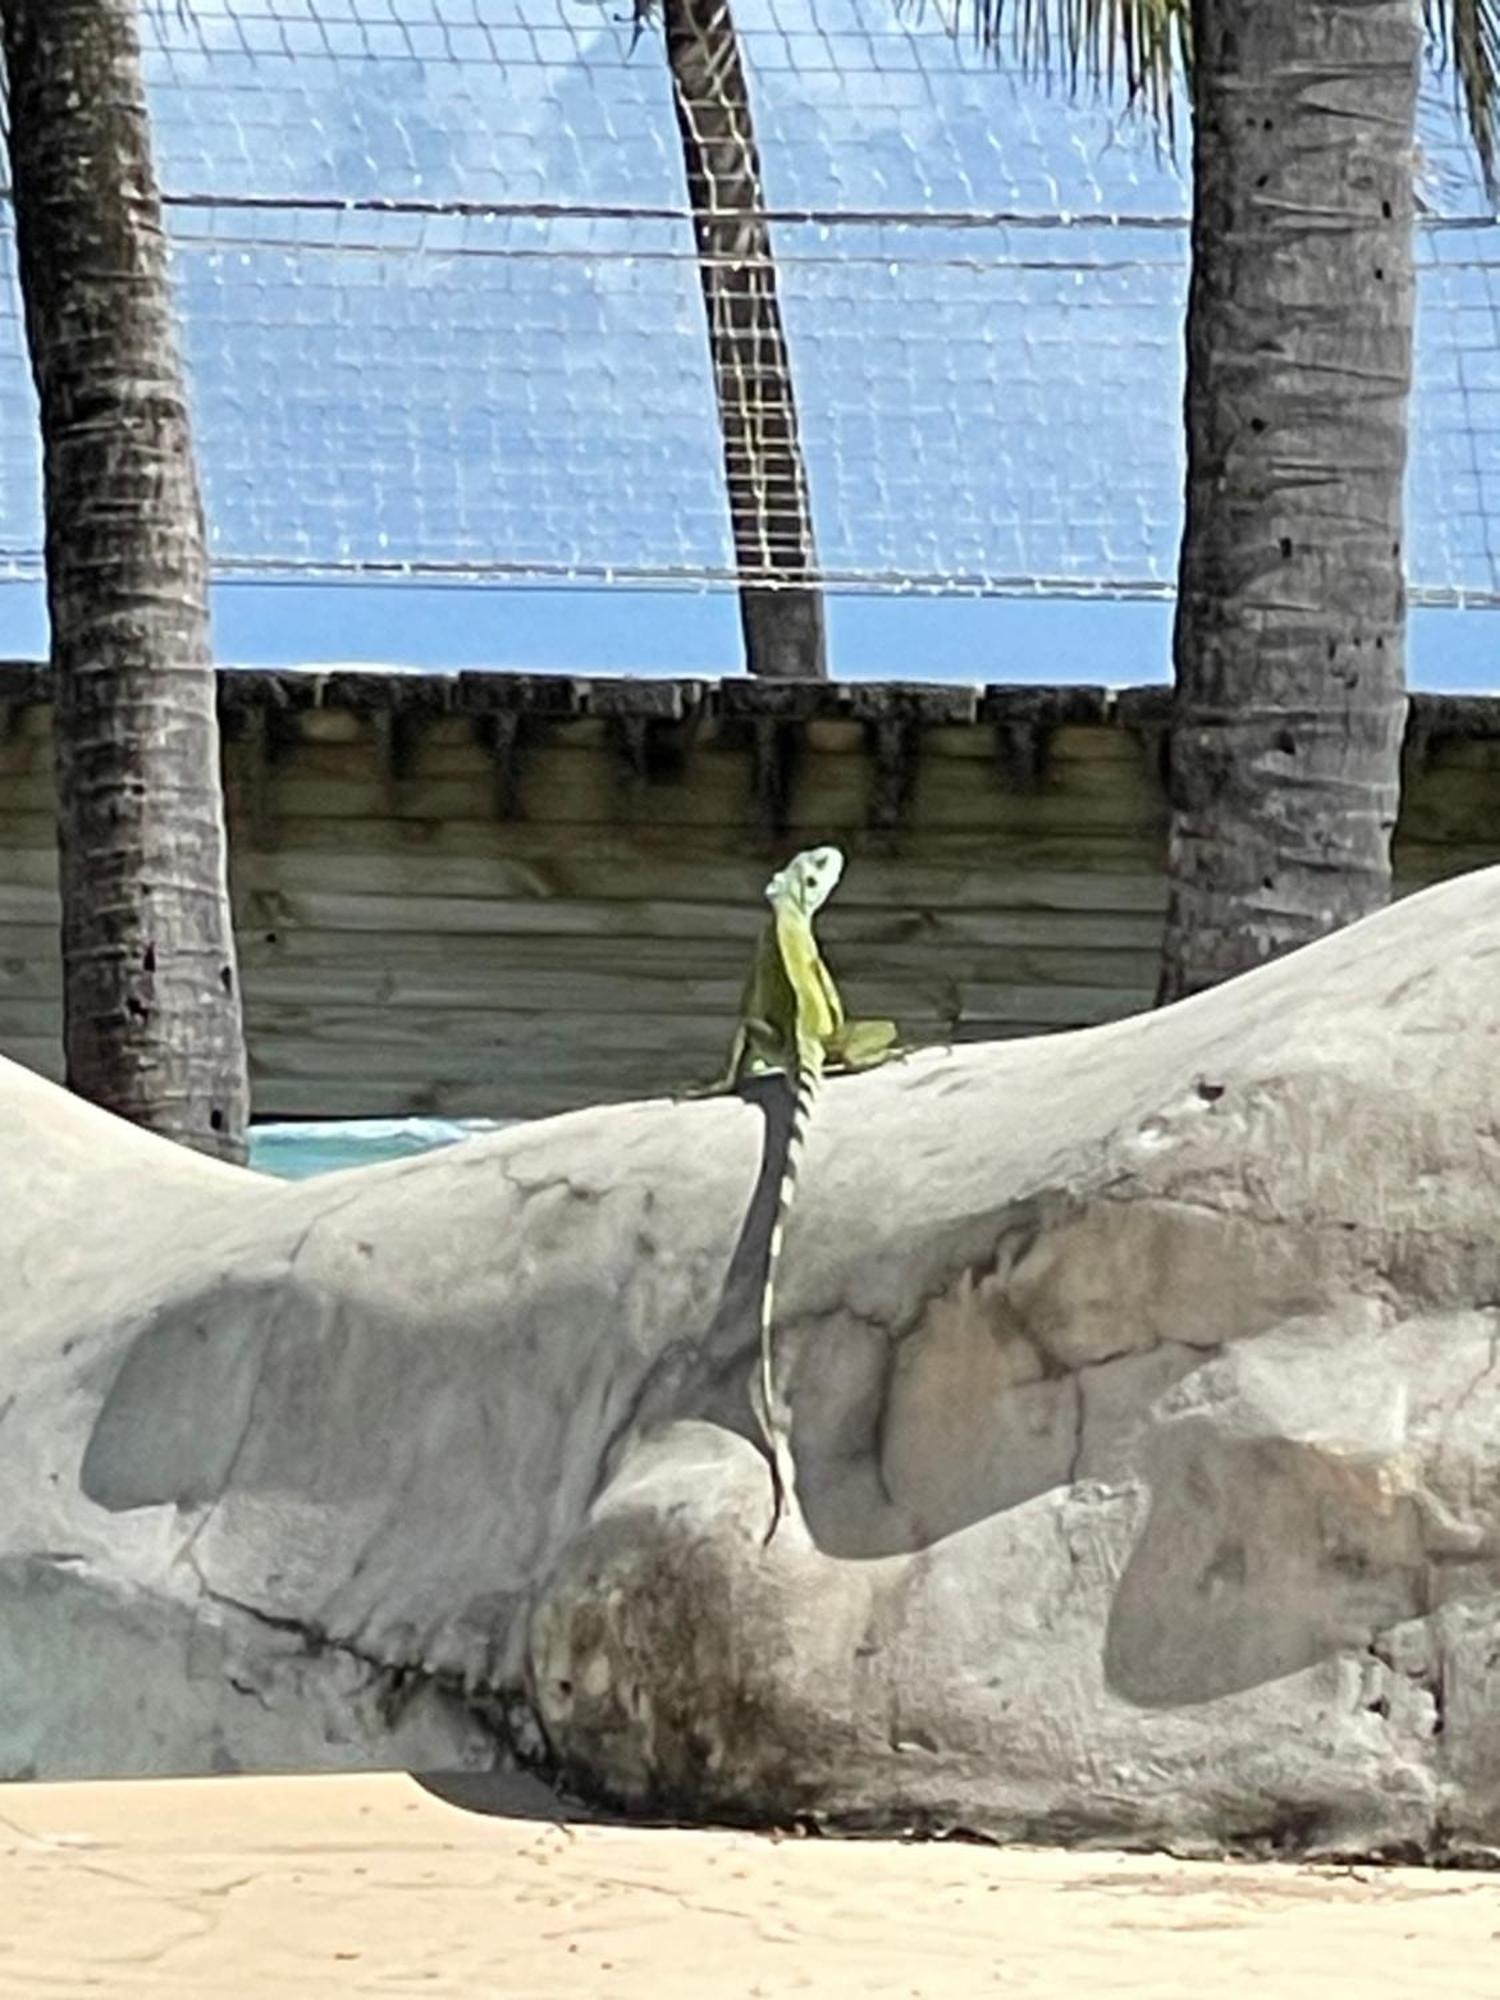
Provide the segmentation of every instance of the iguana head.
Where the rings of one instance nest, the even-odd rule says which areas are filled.
[[[794,856],[785,867],[772,877],[766,888],[766,899],[775,907],[791,907],[809,918],[820,909],[839,882],[844,866],[844,855],[838,847],[828,845],[805,850]]]

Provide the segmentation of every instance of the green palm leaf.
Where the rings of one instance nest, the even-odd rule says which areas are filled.
[[[1083,83],[1113,91],[1123,89],[1128,103],[1145,111],[1172,134],[1175,80],[1188,74],[1191,62],[1190,0],[971,0],[970,20],[977,40],[989,50],[1006,50],[1024,73],[1033,75],[1063,67],[1073,90]],[[1450,71],[1488,191],[1494,196],[1500,188],[1497,172],[1497,85],[1500,81],[1500,0],[1422,0],[1422,15],[1431,53],[1444,70]],[[1296,0],[1265,0],[1265,4],[1296,4]]]
[[[1500,74],[1500,0],[1423,0],[1423,18],[1431,49],[1442,66],[1451,72],[1490,197],[1500,195],[1496,156],[1497,78]]]

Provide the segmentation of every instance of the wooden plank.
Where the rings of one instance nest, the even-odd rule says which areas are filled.
[[[375,731],[370,717],[352,710],[320,708],[300,711],[296,718],[297,736],[306,743],[362,743],[374,749]],[[473,740],[472,722],[453,719],[460,735]]]
[[[1074,764],[1090,768],[1112,764],[1145,771],[1146,762],[1140,740],[1128,730],[1095,724],[1061,724],[1049,730],[1043,727],[1041,739],[1046,767],[1062,770]],[[999,761],[996,729],[992,723],[981,721],[976,724],[922,728],[918,739],[922,758],[957,759],[997,769]]]
[[[567,967],[616,963],[622,953],[665,970],[747,964],[761,916],[753,904],[726,911],[716,904],[542,902],[488,903],[475,899],[492,922],[465,929],[429,929],[393,924],[369,929],[286,926],[273,932],[243,924],[239,935],[246,963],[366,961],[373,951],[388,952],[396,963],[432,959]],[[859,907],[826,913],[819,928],[832,953],[843,959],[880,957],[894,963],[962,966],[987,961],[995,952],[1032,949],[1100,954],[1156,950],[1162,922],[1158,914],[1031,911],[921,911]],[[49,934],[45,926],[18,927],[0,933],[15,940],[17,950],[45,949]],[[419,923],[429,907],[422,898],[403,899]]]
[[[436,1074],[493,1074],[506,1064],[523,1066],[544,1057],[587,1074],[622,1051],[656,1051],[668,1060],[679,1047],[721,1049],[734,1012],[711,1007],[690,1013],[616,1011],[591,989],[581,994],[579,1007],[558,1011],[541,1006],[517,1009],[428,1006],[293,1004],[247,998],[247,1011],[258,1063],[280,1063],[289,1049],[305,1064],[323,1060],[325,1075],[348,1075],[360,1066],[390,1061],[393,1074],[410,1074],[416,1065]],[[963,1012],[964,1025],[977,1029],[992,1023],[1041,1022],[1079,1026],[1147,1009],[1151,990],[1007,986],[973,988],[973,1004]],[[892,1002],[909,995],[906,1007],[892,1007],[915,1040],[945,1040],[956,1018],[942,1005],[925,1004],[916,989],[892,984],[876,991]],[[0,1032],[37,1031],[36,1024],[18,1015],[16,1028]]]
[[[367,964],[242,967],[247,1017],[252,1033],[271,1032],[294,1015],[315,1026],[323,1013],[370,1000],[421,1019],[460,1012],[487,1020],[554,1011],[559,1021],[572,1022],[580,1008],[620,1009],[665,1020],[712,1018],[727,1026],[736,1017],[740,974],[665,977],[626,966],[611,974],[495,967],[399,966],[376,959]],[[1064,955],[1030,954],[1015,963],[954,975],[949,968],[923,976],[903,967],[844,960],[836,968],[847,1003],[855,1014],[895,1016],[905,1025],[920,1017],[953,1020],[1036,1020],[1040,992],[1058,995],[1050,1022],[1095,1020],[1116,1011],[1141,1011],[1149,1003],[1158,964],[1155,953],[1120,954],[1108,965]],[[61,966],[0,961],[0,1037],[54,1031],[61,1012]]]
[[[296,734],[285,744],[277,763],[300,778],[356,783],[377,774],[385,752],[372,719],[318,711],[293,718]],[[614,757],[606,723],[588,720],[550,726],[546,737],[531,754],[540,766],[553,768],[567,784],[589,791],[601,780],[607,788],[615,784]],[[412,727],[410,777],[415,780],[462,779],[487,780],[493,771],[493,757],[468,721],[456,731],[427,723]],[[702,760],[717,769],[726,759],[723,752],[708,752]]]
[[[53,747],[49,736],[39,737],[24,730],[24,715],[21,724],[12,728],[8,734],[0,735],[0,789],[9,794],[14,780],[22,776],[45,777],[50,785],[53,771]]]
[[[0,1003],[9,998],[48,1001],[55,1007],[61,1008],[62,974],[60,961],[14,958],[3,955],[3,946],[0,946]]]
[[[1471,738],[1439,737],[1428,749],[1419,768],[1421,782],[1442,781],[1445,774],[1461,770],[1491,774],[1500,773],[1500,736],[1481,736]]]
[[[270,870],[271,884],[258,890],[234,876],[241,921],[251,928],[406,929],[450,928],[514,933],[750,937],[760,925],[765,874],[758,868],[664,870],[661,881],[617,860],[591,865],[564,860],[541,888],[530,865],[499,870],[495,894],[450,894],[447,881],[425,890],[419,877],[400,879],[394,893],[382,892],[373,873],[368,888],[319,887],[318,870]],[[1159,923],[1165,900],[1161,880],[1143,874],[1107,881],[1062,871],[896,869],[869,865],[849,877],[826,921],[829,936],[986,934],[991,916],[1104,916]],[[713,875],[733,875],[715,895]]]
[[[488,818],[444,821],[277,816],[275,848],[267,850],[246,839],[244,823],[231,814],[232,865],[240,868],[253,853],[419,857],[446,860],[486,860],[511,874],[478,882],[479,889],[508,894],[641,894],[644,871],[650,871],[652,894],[699,900],[758,900],[769,871],[792,851],[795,837],[762,847],[731,828],[706,830],[685,850],[680,830],[650,824],[573,827],[561,838],[556,829]],[[1024,873],[1027,902],[1071,907],[1160,907],[1159,843],[1131,834],[1069,838],[919,831],[894,838],[859,831],[844,839],[851,866],[838,900],[985,901],[988,881],[1009,871]],[[7,813],[0,798],[0,856],[53,854],[56,834],[51,814]],[[34,859],[19,863],[20,878],[37,881]],[[593,883],[607,873],[611,887],[603,892]],[[863,889],[879,881],[872,898]]]
[[[9,1054],[15,1046],[35,1041],[60,1040],[61,1028],[60,996],[51,998],[31,998],[0,994],[0,1051]]]
[[[380,753],[375,718],[348,710],[309,708],[286,715],[287,756],[304,774],[346,778],[366,774]],[[414,776],[482,776],[490,761],[471,716],[439,715],[413,722]],[[1112,726],[1064,724],[1053,731],[1047,741],[1048,766],[1116,764],[1135,768],[1143,765],[1140,743],[1128,732]],[[51,778],[54,763],[49,709],[32,707],[17,711],[15,724],[0,746],[0,779],[26,774]],[[981,722],[921,727],[917,739],[922,757],[994,767],[996,754],[994,726]],[[826,756],[867,757],[870,739],[865,722],[843,718],[811,720],[803,726],[803,746],[814,764]],[[547,723],[544,754],[578,751],[608,765],[614,756],[608,722],[596,717]],[[1500,768],[1500,743],[1482,740],[1441,742],[1431,754],[1431,767]],[[708,721],[698,728],[690,760],[747,756],[744,740],[722,722]],[[229,731],[224,736],[230,758],[251,750],[254,739]]]
[[[509,1074],[448,1080],[427,1074],[407,1075],[385,1070],[344,1077],[298,1077],[263,1064],[254,1080],[255,1115],[259,1118],[340,1118],[412,1116],[539,1117],[588,1105],[630,1101],[664,1094],[659,1056],[652,1053],[622,1052],[603,1069],[585,1078],[528,1064]],[[1060,1030],[1040,1024],[1013,1023],[987,1031],[959,1032],[958,1041],[1013,1039]],[[722,1050],[704,1051],[697,1066],[689,1062],[690,1074],[708,1075]]]
[[[456,1017],[476,1022],[475,1031],[548,1015],[546,979],[519,977],[477,988],[447,979],[424,980],[419,974],[384,972],[360,986],[331,984],[306,974],[245,979],[246,1019],[254,1038],[299,1028],[317,1032],[324,1020],[365,998],[376,997],[390,1010],[391,1020],[411,1022],[418,1032]],[[845,982],[845,992],[854,1013],[898,1020],[905,1034],[915,1034],[917,1023],[940,1024],[945,1033],[959,1023],[1046,1022],[1050,1025],[1078,1025],[1148,1009],[1154,989],[1155,965],[1133,984],[1117,981],[1070,985],[1058,980],[919,982],[871,969]],[[671,990],[626,978],[613,982],[581,980],[555,1017],[561,1028],[581,1039],[588,1024],[576,1009],[610,1010],[616,1003],[634,1016],[669,1023],[715,1021],[725,1041],[736,1016],[738,981],[693,981]],[[26,1003],[39,1009],[32,1032],[53,1025],[39,1016],[42,1005],[56,1011],[57,997],[31,996]],[[9,1021],[12,998],[0,988],[0,1013]]]
[[[7,847],[0,843],[0,881],[16,885],[55,887],[58,876],[58,861],[55,841],[43,846]]]
[[[909,819],[911,828],[988,830],[1012,833],[1140,829],[1145,836],[1158,838],[1164,803],[1142,768],[1130,763],[1050,766],[1038,791],[1018,793],[1004,786],[996,766],[953,758],[918,761]],[[609,825],[646,821],[658,827],[742,829],[755,822],[750,758],[704,753],[688,759],[681,781],[629,785],[617,758],[545,747],[522,758],[518,778],[518,817],[536,826]],[[302,745],[258,774],[263,814],[272,825],[283,816],[484,820],[495,815],[495,773],[478,751],[460,775],[424,775],[421,753],[411,775],[389,776],[363,745]],[[789,836],[809,838],[863,830],[869,820],[874,763],[864,756],[808,756],[797,764],[785,814]],[[9,775],[4,785],[7,811],[50,811],[53,801],[50,773]],[[229,789],[243,791],[247,776],[230,757]]]
[[[441,1087],[463,1081],[513,1086],[564,1072],[606,1085],[624,1058],[643,1065],[659,1094],[699,1074],[708,1077],[724,1057],[724,1037],[717,1022],[654,1022],[652,1036],[629,1036],[630,1025],[611,1016],[575,1016],[568,1023],[511,1016],[484,1034],[464,1034],[464,1015],[429,1023],[425,1035],[418,1015],[382,1024],[379,1009],[341,1010],[321,1017],[316,1032],[258,1032],[249,1053],[252,1083],[275,1075],[307,1082],[364,1078],[375,1084],[413,1080]]]
[[[377,1030],[383,1014],[394,1038],[431,1036],[435,1023],[461,1023],[463,1036],[521,1044],[528,1023],[545,1024],[547,1033],[581,1045],[595,1020],[618,1019],[628,1040],[646,1034],[642,1021],[662,1022],[658,1040],[670,1040],[672,1021],[715,1021],[733,1025],[742,982],[741,975],[660,977],[647,973],[571,972],[562,980],[553,970],[518,972],[500,966],[463,975],[438,966],[428,971],[371,963],[362,980],[346,965],[332,978],[319,968],[244,972],[246,1019],[253,1034],[321,1033],[350,1013]],[[0,1023],[7,1003],[0,999]]]
[[[0,867],[8,855],[15,851],[48,850],[55,852],[57,837],[56,813],[50,809],[44,812],[12,810],[8,789],[0,784]]]
[[[1046,759],[1049,766],[1062,767],[1071,764],[1122,763],[1143,770],[1147,768],[1143,746],[1135,734],[1115,726],[1075,725],[1063,724],[1047,738]]]
[[[1406,842],[1441,846],[1485,841],[1500,825],[1500,763],[1489,769],[1471,769],[1451,763],[1422,770],[1406,786],[1400,818],[1400,838]]]
[[[265,935],[293,930],[378,932],[392,935],[407,931],[503,936],[528,928],[538,935],[550,930],[576,934],[577,920],[570,905],[565,917],[543,918],[542,913],[560,907],[540,901],[526,909],[509,900],[480,897],[394,896],[243,890],[236,896],[237,924],[241,932]],[[760,924],[758,905],[747,898],[732,904],[616,904],[624,916],[600,935],[627,936],[644,931],[663,936],[719,936],[741,940],[747,949]],[[937,912],[913,911],[896,901],[876,905],[873,923],[865,914],[872,906],[850,902],[828,916],[824,929],[829,942],[891,935],[936,936]],[[0,888],[0,918],[20,922],[46,921],[46,891]],[[18,906],[12,912],[5,907],[12,897]]]
[[[565,1022],[591,1006],[624,1014],[700,1015],[732,1020],[748,955],[749,937],[728,936],[694,943],[623,936],[607,945],[589,935],[515,938],[500,932],[291,932],[241,935],[241,960],[252,1024],[258,1028],[266,1002],[326,1009],[374,993],[384,1005],[429,1013],[453,1008],[487,1016],[520,1009],[552,1011]],[[1046,918],[1021,923],[1014,943],[934,939],[931,923],[918,922],[903,940],[901,914],[880,917],[876,936],[863,942],[830,936],[830,951],[851,1003],[861,1011],[1006,1019],[1015,1014],[1015,991],[1051,988],[1144,994],[1155,976],[1156,950],[1151,931],[1128,932],[1120,943],[1049,944]],[[56,1002],[61,977],[54,930],[35,924],[0,937],[0,991],[10,1002]],[[5,1019],[5,1033],[31,1033],[38,1017],[19,1018],[12,1007]],[[1062,1001],[1065,1018],[1089,1018],[1094,1010],[1073,998]]]
[[[252,1077],[253,1113],[258,1120],[340,1119],[418,1117],[543,1117],[593,1104],[621,1102],[662,1094],[659,1078],[622,1068],[612,1080],[591,1089],[570,1088],[565,1080],[525,1075],[509,1081],[468,1079],[449,1082],[426,1077],[301,1078],[266,1072]]]
[[[1017,794],[1004,785],[993,763],[949,759],[918,763],[908,823],[910,830],[975,829],[1011,832],[1139,828],[1146,837],[1158,837],[1165,808],[1159,792],[1138,763],[1051,766],[1038,793]],[[536,826],[611,825],[645,821],[657,827],[740,829],[754,821],[753,772],[749,757],[701,753],[689,759],[681,781],[629,786],[617,759],[545,747],[521,760],[516,816]],[[462,768],[447,770],[419,752],[411,774],[387,779],[363,748],[300,749],[264,775],[265,811],[274,820],[282,816],[484,819],[494,811],[495,779],[483,756],[443,759]],[[789,836],[862,831],[870,817],[874,764],[865,756],[807,756],[797,765],[785,811]]]
[[[0,879],[0,924],[57,926],[61,920],[56,889],[36,884],[10,882]]]
[[[296,716],[291,757],[306,774],[345,778],[361,775],[361,765],[379,755],[378,734],[372,719],[317,709]],[[489,759],[470,718],[442,717],[415,723],[412,734],[413,776],[425,777],[480,775]],[[1137,767],[1143,763],[1139,744],[1129,733],[1111,727],[1063,725],[1050,735],[1047,762],[1064,767],[1076,762],[1091,767],[1106,763]],[[993,726],[969,723],[920,727],[917,739],[923,756],[994,766],[996,750]],[[827,758],[868,759],[871,740],[868,724],[850,719],[813,719],[802,726],[801,742],[809,763],[816,767]],[[615,739],[607,722],[591,718],[549,724],[536,754],[541,757],[582,753],[609,765],[615,758]],[[689,761],[743,760],[749,753],[747,740],[721,724],[707,723],[698,729]]]
[[[357,978],[368,964],[466,966],[568,969],[627,963],[664,972],[743,969],[749,961],[759,914],[752,909],[727,914],[714,905],[545,904],[483,905],[496,919],[493,930],[317,929],[291,924],[268,930],[241,922],[237,942],[245,967],[324,966],[330,975]],[[1105,962],[1156,954],[1161,918],[1107,913],[993,912],[911,912],[897,909],[830,913],[821,926],[830,955],[841,967],[874,963],[968,973],[1022,951]],[[28,968],[55,977],[61,960],[56,923],[0,924],[0,977],[19,978]],[[419,917],[427,906],[413,898]],[[502,920],[513,909],[515,925]]]
[[[22,1037],[0,1038],[0,1055],[34,1071],[43,1076],[60,1083],[65,1072],[60,1029],[56,1034],[49,1033],[36,1037]]]
[[[564,841],[517,828],[509,844],[492,837],[469,838],[463,825],[436,829],[431,839],[391,839],[388,822],[368,847],[329,821],[325,843],[298,840],[273,854],[240,850],[232,856],[232,879],[249,894],[260,884],[268,893],[449,894],[505,900],[682,903],[759,912],[773,857],[704,844],[685,851],[682,839],[641,828],[631,835],[573,833]],[[1164,885],[1149,853],[1136,843],[1017,843],[946,839],[855,848],[831,915],[861,909],[904,910],[998,908],[1159,912],[1165,905]],[[427,861],[476,864],[428,875]],[[324,875],[321,860],[334,855],[346,857]]]
[[[820,755],[861,755],[867,747],[867,729],[865,723],[849,719],[814,719],[804,724],[799,738],[805,751]],[[732,740],[720,735],[705,739],[711,742]]]
[[[505,894],[509,882],[503,877],[496,894],[493,868],[484,862],[430,860],[414,857],[285,854],[239,858],[233,876],[236,897],[250,922],[256,910],[275,908],[266,898],[376,898],[424,906],[432,899],[483,903],[493,914],[493,930],[509,935],[552,934],[605,938],[638,935],[665,938],[751,935],[760,925],[764,904],[756,891],[726,901],[657,897],[643,879],[641,899]],[[993,909],[950,909],[935,901],[921,908],[896,900],[837,900],[822,920],[830,937],[931,936],[934,941],[989,938],[996,942],[1135,942],[1158,929],[1162,895],[1136,898],[1146,909],[1075,910],[1038,904],[1035,882],[1016,884],[1010,907],[1005,882],[995,881]],[[394,916],[391,929],[436,928],[418,909]]]
[[[1398,894],[1404,894],[1463,873],[1500,864],[1500,822],[1497,823],[1493,840],[1450,845],[1436,845],[1407,841],[1397,842],[1394,859]]]
[[[1037,789],[1019,792],[1004,785],[993,767],[955,760],[948,764],[918,763],[906,826],[917,837],[949,830],[1042,831],[1068,829],[1137,830],[1143,839],[1157,841],[1164,835],[1166,801],[1139,765],[1047,766]],[[819,797],[814,781],[809,781],[810,798]]]
[[[60,954],[60,927],[54,922],[0,924],[0,962],[27,961],[40,958],[56,962]]]
[[[344,1118],[414,1116],[479,1117],[540,1117],[582,1107],[663,1096],[664,1084],[658,1057],[623,1052],[586,1076],[531,1063],[509,1075],[448,1076],[406,1075],[390,1069],[338,1077],[295,1075],[296,1063],[281,1069],[273,1062],[258,1066],[253,1082],[255,1111],[257,1118]],[[985,1033],[960,1035],[959,1040],[1008,1040],[1056,1030],[1017,1022]],[[689,1075],[708,1075],[721,1050],[682,1051]]]
[[[243,978],[247,1008],[256,1025],[282,1018],[277,1009],[295,1009],[311,1023],[319,1011],[370,998],[393,1010],[419,1016],[454,1011],[497,1017],[510,1011],[551,1012],[563,1023],[592,1010],[630,1016],[703,1016],[733,1022],[743,986],[745,962],[739,955],[714,968],[692,963],[667,969],[639,966],[623,951],[616,962],[586,968],[545,965],[519,969],[501,949],[486,963],[459,966],[440,960],[406,966],[374,953],[364,967],[356,961],[294,966],[244,963]],[[994,956],[963,971],[928,956],[893,964],[888,953],[843,956],[835,967],[851,1012],[914,1016],[1011,1018],[1010,994],[1057,990],[1066,995],[1150,991],[1159,966],[1156,952],[1097,954],[1037,951]]]
[[[362,880],[351,874],[327,878],[328,887],[379,893],[403,888],[537,898],[676,901],[758,907],[774,856],[747,852],[733,839],[684,851],[680,835],[645,827],[625,832],[597,829],[571,831],[566,841],[532,828],[495,829],[456,821],[410,839],[391,821],[381,826],[301,822],[287,828],[287,844],[267,862],[242,856],[246,878],[274,885],[280,871],[289,887],[321,887],[315,871],[326,856],[351,854],[376,863],[478,862],[491,870],[448,881],[413,869],[381,883],[373,868]],[[1060,861],[1057,843],[1004,842],[949,836],[888,842],[851,842],[849,866],[834,907],[956,906],[1158,910],[1165,907],[1165,889],[1150,852],[1137,842],[1095,842],[1082,851],[1069,842]],[[372,832],[368,843],[358,838],[360,826]]]
[[[52,738],[52,707],[50,702],[27,701],[12,710],[11,738],[21,737],[50,743]]]

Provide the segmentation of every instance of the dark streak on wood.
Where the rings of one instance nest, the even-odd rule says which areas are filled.
[[[510,820],[519,817],[519,777],[525,746],[523,735],[525,719],[519,709],[496,709],[490,712],[478,714],[474,720],[475,736],[493,760],[495,779],[495,811],[499,820]]]
[[[296,715],[285,705],[254,706],[235,704],[224,706],[221,699],[220,715],[224,787],[232,818],[241,819],[256,848],[276,845],[276,820],[269,777],[277,765],[291,758],[302,740]]]
[[[1120,691],[1113,706],[1117,724],[1135,737],[1141,746],[1149,774],[1166,795],[1170,778],[1172,696],[1170,689],[1147,687]]]
[[[51,675],[49,666],[40,662],[0,662],[0,700],[19,706],[50,704],[51,694]]]
[[[1423,769],[1438,748],[1454,741],[1484,740],[1500,735],[1500,696],[1482,695],[1423,694],[1410,697],[1404,739],[1404,760],[1407,770]]]
[[[850,717],[863,723],[874,766],[868,821],[872,831],[890,833],[902,824],[912,796],[924,725],[962,725],[972,722],[978,706],[978,689],[937,684],[858,684],[848,689]]]
[[[382,776],[388,784],[393,784],[412,774],[424,719],[415,710],[396,707],[384,713],[375,713],[370,717]]]
[[[649,780],[651,765],[650,722],[643,714],[627,714],[610,717],[607,724],[608,739],[623,781],[629,789],[642,789]]]
[[[1117,725],[1129,731],[1152,730],[1170,724],[1173,697],[1171,687],[1156,685],[1117,690],[1111,697],[1111,713]]]
[[[1046,777],[1053,734],[1064,725],[1099,725],[1108,721],[1110,703],[1106,689],[994,684],[986,688],[975,718],[993,730],[996,766],[1002,785],[1010,792],[1023,795],[1039,791]]]
[[[302,739],[295,711],[284,706],[269,706],[253,717],[253,726],[258,725],[258,745],[260,758],[266,768],[271,769],[293,755]]]
[[[1051,732],[1030,717],[1021,719],[999,721],[994,726],[996,763],[1002,782],[1009,791],[1025,794],[1038,790],[1045,775]]]
[[[913,789],[920,739],[920,726],[908,717],[886,717],[867,726],[867,739],[872,747],[874,767],[870,801],[869,822],[872,831],[893,832],[901,825]]]
[[[775,844],[785,831],[802,732],[792,723],[764,714],[751,721],[753,772],[752,784],[756,837],[765,845]],[[767,689],[789,690],[816,683],[765,682]]]

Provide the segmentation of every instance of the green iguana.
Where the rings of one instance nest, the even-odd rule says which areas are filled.
[[[792,1468],[785,1426],[776,1396],[774,1360],[775,1285],[786,1223],[792,1205],[813,1102],[825,1071],[870,1068],[896,1054],[896,1025],[888,1021],[850,1022],[818,945],[812,921],[840,880],[845,860],[840,848],[824,846],[802,851],[771,879],[764,891],[772,912],[760,939],[741,999],[739,1020],[724,1076],[703,1094],[735,1090],[746,1075],[783,1071],[794,1093],[794,1108],[771,1225],[761,1297],[760,1328],[760,1416],[771,1461],[773,1512],[764,1542],[771,1541],[791,1487]]]

